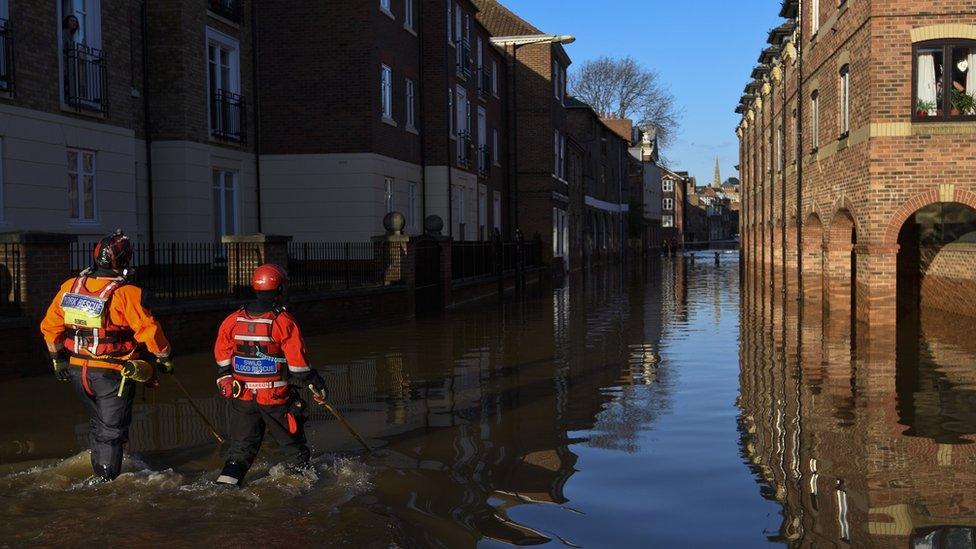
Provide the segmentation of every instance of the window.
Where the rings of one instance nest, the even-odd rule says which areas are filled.
[[[243,102],[240,93],[239,45],[236,40],[209,27],[207,33],[209,112],[211,136],[243,142]]]
[[[96,218],[96,205],[95,201],[96,183],[96,175],[95,152],[76,149],[67,149],[67,175],[69,210],[69,218],[74,221],[85,222],[94,222]]]
[[[213,184],[213,217],[214,239],[219,242],[221,236],[237,234],[239,228],[237,198],[237,171],[220,168],[214,168],[212,172]]]
[[[792,114],[792,133],[794,148],[793,163],[795,164],[802,153],[800,142],[798,115],[797,109],[793,109]]]
[[[776,157],[777,171],[783,171],[785,164],[784,155],[785,157],[785,140],[783,127],[778,127],[776,135]]]
[[[841,67],[840,72],[840,126],[841,138],[845,138],[849,135],[850,127],[850,104],[849,65],[846,64]]]
[[[819,149],[820,141],[820,114],[819,91],[815,90],[811,95],[811,121],[812,133],[811,137],[812,143],[812,149],[815,153]]]
[[[479,106],[477,112],[477,119],[478,123],[477,134],[478,158],[478,163],[479,173],[487,176],[489,165],[487,146],[487,113],[484,107]]]
[[[492,161],[495,166],[500,166],[500,157],[499,138],[499,134],[497,129],[492,129],[492,146],[491,153]]]
[[[454,92],[453,88],[448,90],[449,130],[450,135],[453,139],[456,135],[456,130],[454,102]]]
[[[491,79],[491,84],[492,94],[496,97],[498,97],[498,66],[497,61],[492,60]]]
[[[414,81],[410,79],[406,79],[406,127],[410,129],[415,129],[415,107],[416,103],[415,96],[415,86]]]
[[[965,120],[976,119],[976,41],[956,41],[927,42],[914,47],[914,73],[913,84],[915,92],[912,110],[914,121]]]
[[[662,185],[662,191],[665,192],[673,192],[674,188],[674,181],[671,179],[664,179]]]
[[[488,240],[487,223],[487,202],[488,198],[486,185],[479,185],[478,195],[479,199],[478,204],[478,227],[480,241]]]
[[[393,179],[389,177],[384,177],[384,200],[385,212],[389,213],[394,211]]]
[[[414,4],[413,0],[404,0],[404,27],[409,30],[414,30]]]
[[[554,131],[554,168],[553,175],[560,179],[565,179],[565,167],[566,137],[557,130]]]
[[[661,226],[664,228],[669,228],[674,227],[674,218],[671,214],[662,216]]]
[[[501,230],[501,193],[498,191],[493,191],[493,225],[494,229],[500,232]]]
[[[811,29],[812,35],[816,35],[819,30],[820,26],[820,0],[811,0]]]
[[[671,198],[664,198],[662,202],[662,209],[666,211],[672,211],[674,208],[674,200]]]
[[[406,215],[407,227],[411,230],[417,230],[419,215],[417,191],[417,183],[413,182],[408,182],[408,202]]]
[[[554,97],[562,102],[565,94],[565,87],[566,71],[559,63],[554,61],[553,64],[553,71]]]
[[[77,28],[70,30],[62,26],[59,30],[63,45],[61,62],[64,73],[61,82],[64,102],[77,109],[106,113],[107,103],[103,97],[105,81],[107,75],[102,51],[100,15],[101,11],[100,0],[62,0],[60,4],[62,21],[73,17],[77,22]]]
[[[559,178],[561,172],[559,164],[560,148],[560,133],[557,128],[554,132],[554,167],[553,174]]]
[[[381,65],[381,86],[382,114],[384,119],[392,121],[393,119],[392,102],[392,72],[391,68],[385,65]]]
[[[447,39],[449,44],[453,45],[455,40],[453,31],[454,27],[454,21],[453,12],[454,0],[447,0]]]
[[[389,15],[392,16],[391,7],[391,0],[380,0],[380,9]]]

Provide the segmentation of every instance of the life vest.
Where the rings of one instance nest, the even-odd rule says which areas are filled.
[[[261,404],[277,405],[288,402],[291,395],[286,378],[288,370],[286,357],[280,345],[272,336],[273,325],[281,311],[277,309],[257,315],[250,315],[242,307],[230,332],[235,344],[235,351],[231,361],[231,375],[245,388],[240,397],[246,400],[255,399]]]
[[[89,291],[86,287],[87,276],[79,276],[72,287],[71,291],[64,294],[60,303],[66,328],[65,335],[65,348],[75,357],[86,360],[90,359],[107,363],[121,365],[136,349],[138,345],[130,328],[116,325],[111,319],[110,306],[114,292],[126,282],[123,278],[113,279],[98,292]]]

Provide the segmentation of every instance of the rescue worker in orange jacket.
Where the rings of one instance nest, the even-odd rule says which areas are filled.
[[[304,403],[297,394],[297,387],[313,386],[324,395],[328,392],[319,372],[311,368],[302,336],[295,320],[284,308],[283,298],[288,279],[285,270],[277,265],[265,264],[255,270],[251,281],[257,299],[229,315],[220,326],[214,350],[218,373],[217,382],[219,394],[231,400],[230,443],[226,463],[216,483],[240,486],[260,449],[266,428],[276,440],[281,452],[289,465],[300,468],[308,465],[309,457],[303,426],[305,418]]]
[[[142,289],[126,282],[127,268],[133,254],[130,240],[120,230],[98,241],[93,254],[94,264],[63,284],[50,305],[40,327],[53,363],[55,376],[59,381],[72,382],[90,417],[90,443],[94,480],[112,480],[120,474],[123,455],[123,447],[127,440],[136,388],[134,383],[122,384],[121,368],[129,360],[141,358],[146,349],[155,356],[156,371],[173,373],[173,364],[170,358],[170,346],[160,326],[144,303],[146,297]]]

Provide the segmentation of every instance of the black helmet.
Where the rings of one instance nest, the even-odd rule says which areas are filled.
[[[120,228],[112,234],[101,239],[96,245],[93,251],[93,257],[96,265],[101,268],[105,268],[120,271],[126,268],[131,260],[133,255],[133,251],[131,243],[128,237],[123,233]]]

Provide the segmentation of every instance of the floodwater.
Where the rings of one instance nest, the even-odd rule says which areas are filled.
[[[0,418],[0,546],[100,545],[196,546],[485,547],[544,544],[556,547],[749,547],[789,543],[802,546],[971,547],[976,523],[976,343],[963,322],[940,315],[922,315],[896,348],[894,335],[866,344],[852,327],[807,305],[804,312],[768,303],[763,288],[740,289],[737,255],[700,255],[694,263],[687,258],[655,260],[636,272],[598,273],[503,304],[486,303],[399,325],[307,338],[308,347],[331,387],[333,400],[376,450],[368,455],[324,412],[316,409],[307,425],[315,471],[300,475],[276,467],[270,440],[242,490],[219,489],[210,484],[223,462],[209,433],[172,382],[137,399],[125,473],[115,482],[89,487],[83,481],[91,472],[85,452],[87,421],[70,388],[46,376],[0,383],[5,413]],[[213,366],[207,354],[180,357],[177,373],[200,407],[226,432],[227,403],[214,395]]]

